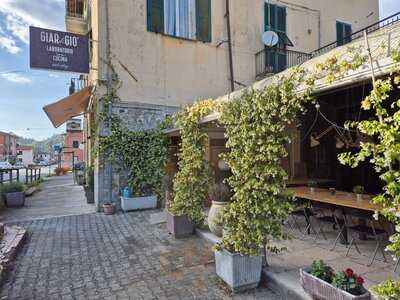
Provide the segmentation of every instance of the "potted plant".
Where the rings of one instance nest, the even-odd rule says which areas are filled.
[[[5,204],[8,207],[19,207],[24,206],[25,200],[25,191],[24,193],[25,188],[24,185],[18,182],[13,182],[4,184],[0,187],[0,191],[3,196],[4,194]]]
[[[157,197],[154,193],[152,187],[149,185],[144,185],[143,188],[139,187],[132,190],[137,194],[131,197],[127,197],[121,196],[121,207],[124,212],[131,211],[157,208]]]
[[[110,202],[107,202],[103,204],[103,211],[105,215],[113,215],[115,212],[115,204]]]
[[[88,205],[89,204],[93,204],[94,202],[94,168],[91,166],[87,168],[86,175],[87,177],[86,184],[84,187],[86,197]]]
[[[310,188],[310,192],[313,192],[311,193],[315,192],[315,188],[316,189],[318,185],[317,181],[313,180],[309,180],[308,183],[308,187]]]
[[[218,184],[214,184],[210,190],[210,196],[212,203],[210,210],[208,214],[208,220],[207,218],[209,228],[212,233],[219,237],[222,237],[223,225],[221,221],[221,214],[228,205],[231,197],[231,192],[228,186],[222,183]]]
[[[164,196],[164,203],[160,206],[162,207],[166,207],[164,208],[169,209],[169,206],[172,198],[173,188],[173,177],[175,177],[171,174],[167,174],[163,177],[162,188],[163,186]]]
[[[359,185],[358,185],[353,188],[353,192],[356,194],[357,200],[362,200],[363,195],[365,190],[363,186]]]
[[[350,267],[345,270],[335,274],[332,268],[321,261],[314,261],[310,268],[302,269],[300,271],[301,284],[306,292],[316,299],[325,300],[335,299],[352,300],[370,300],[372,295],[363,287],[364,279],[356,274],[354,272]]]

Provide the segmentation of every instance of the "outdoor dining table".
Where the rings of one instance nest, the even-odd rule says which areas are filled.
[[[373,203],[372,202],[373,195],[364,194],[362,200],[358,200],[356,194],[343,191],[337,191],[336,189],[334,194],[328,189],[316,188],[315,191],[311,192],[310,187],[300,186],[298,187],[290,187],[289,190],[293,193],[296,198],[304,199],[309,201],[322,203],[334,205],[342,208],[343,215],[346,208],[355,209],[367,212],[372,212],[380,210],[380,206]],[[345,240],[342,242],[347,244],[347,230],[345,226],[343,235]],[[361,223],[363,221],[360,219]]]

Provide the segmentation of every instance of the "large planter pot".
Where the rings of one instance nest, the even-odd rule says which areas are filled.
[[[7,207],[20,207],[24,206],[25,202],[25,193],[23,192],[15,192],[11,193],[6,193],[5,196],[5,203]]]
[[[84,189],[85,189],[85,193],[86,199],[88,204],[93,204],[94,202],[94,191],[92,190],[87,186],[85,186]]]
[[[105,215],[113,215],[115,212],[115,204],[113,203],[111,204],[103,204],[103,211]]]
[[[218,225],[217,222],[218,219],[222,210],[226,207],[227,207],[229,203],[227,202],[222,202],[212,201],[212,204],[208,215],[208,219],[207,220],[210,231],[214,234],[219,237],[222,237],[223,227],[222,225]]]
[[[234,292],[239,292],[257,287],[261,279],[262,261],[262,256],[252,256],[237,254],[238,253],[233,254],[225,250],[220,251],[215,251],[216,274],[226,283],[227,283]]]
[[[121,206],[122,210],[126,212],[129,211],[151,209],[157,208],[157,196],[148,196],[146,197],[133,197],[131,198],[121,197]]]
[[[181,216],[176,216],[167,210],[166,209],[167,223],[167,228],[170,233],[176,238],[186,237],[187,236],[192,235],[194,231],[194,227],[192,223],[189,218],[185,215]]]
[[[300,276],[301,284],[304,290],[315,299],[324,300],[371,300],[371,295],[365,288],[363,294],[358,296],[354,295],[342,290],[337,288],[330,284],[310,274],[310,268],[300,269]]]

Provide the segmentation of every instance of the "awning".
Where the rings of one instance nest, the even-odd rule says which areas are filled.
[[[89,86],[73,94],[54,103],[45,106],[43,109],[52,123],[55,128],[60,126],[70,119],[85,112],[87,108],[92,92],[92,87]]]

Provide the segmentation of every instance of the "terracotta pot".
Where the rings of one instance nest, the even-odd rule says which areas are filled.
[[[176,216],[167,210],[166,209],[167,221],[167,228],[170,233],[176,238],[186,237],[187,236],[192,235],[194,231],[194,227],[192,223],[189,218],[185,215],[181,216]]]
[[[103,204],[103,211],[105,215],[113,215],[115,212],[115,204],[111,203],[113,204]]]
[[[222,202],[212,201],[212,203],[208,216],[208,220],[207,218],[209,228],[212,233],[219,237],[222,237],[223,233],[223,225],[218,225],[217,222],[221,212],[224,208],[228,206],[230,204],[227,202]]]

